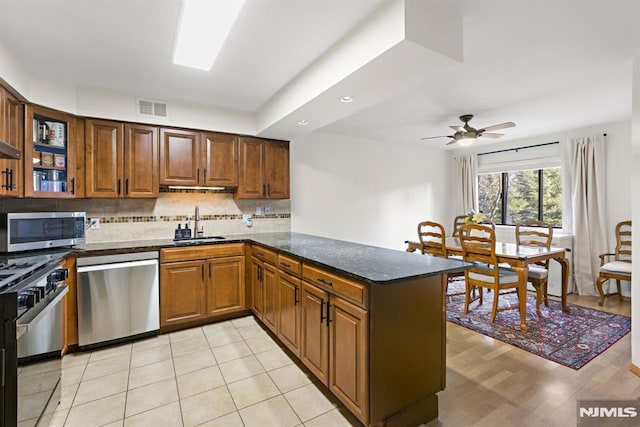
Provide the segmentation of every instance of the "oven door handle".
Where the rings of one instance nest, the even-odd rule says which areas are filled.
[[[18,339],[38,323],[40,319],[56,306],[62,300],[69,290],[68,286],[64,285],[60,285],[57,289],[57,293],[47,304],[43,309],[31,316],[30,317],[28,311],[23,318],[18,319],[16,327],[16,339]]]

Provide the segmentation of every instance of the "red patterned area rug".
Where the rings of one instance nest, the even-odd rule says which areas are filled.
[[[570,313],[561,312],[561,302],[549,299],[549,307],[541,304],[542,318],[538,317],[535,312],[535,295],[529,291],[527,295],[527,324],[529,331],[525,333],[519,330],[519,310],[510,310],[498,313],[493,324],[489,323],[493,296],[485,291],[483,305],[476,301],[470,304],[468,314],[464,314],[464,295],[447,297],[447,320],[454,323],[499,340],[574,369],[579,369],[630,332],[631,326],[631,317],[609,313],[569,303]],[[518,304],[517,294],[500,295],[499,307]],[[464,279],[450,281],[448,293],[464,292]]]

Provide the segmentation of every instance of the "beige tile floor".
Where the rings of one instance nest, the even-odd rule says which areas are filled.
[[[348,411],[304,368],[294,362],[251,316],[190,329],[131,343],[94,351],[69,354],[63,359],[62,388],[62,399],[51,425],[71,427],[110,426],[186,426],[248,426],[345,426],[360,425]]]

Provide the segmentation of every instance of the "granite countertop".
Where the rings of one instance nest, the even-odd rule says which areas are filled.
[[[269,233],[227,235],[224,239],[205,244],[221,244],[238,242],[257,243],[299,258],[361,281],[378,285],[390,284],[440,274],[464,271],[470,265],[464,262],[366,245],[299,233],[277,232]],[[93,255],[97,252],[112,251],[131,251],[150,250],[175,247],[183,247],[189,244],[184,242],[177,244],[172,239],[152,239],[131,241],[96,243],[76,246],[76,250],[87,255]]]

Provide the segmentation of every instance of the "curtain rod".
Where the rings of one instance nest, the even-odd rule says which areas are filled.
[[[479,153],[476,155],[480,156],[484,155],[500,153],[504,152],[517,151],[524,149],[539,147],[544,146],[559,144],[559,141],[554,141],[556,142],[551,142],[532,145],[520,147],[506,149],[491,151],[492,152]]]
[[[556,142],[551,142],[532,145],[520,147],[505,149],[482,153],[478,153],[477,156],[479,156],[504,152],[516,151],[517,152],[518,150],[532,148],[544,146],[559,144],[559,141],[554,141]],[[608,133],[603,133],[603,136],[606,137]]]

